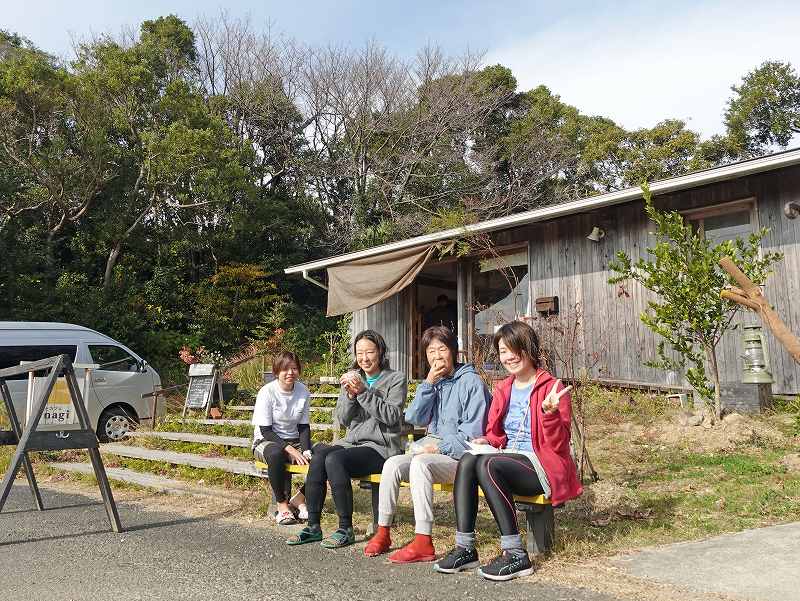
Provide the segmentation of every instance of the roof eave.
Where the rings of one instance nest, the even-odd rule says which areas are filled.
[[[471,234],[485,233],[547,220],[623,203],[642,198],[642,187],[632,187],[627,189],[533,210],[399,241],[289,267],[284,270],[285,274],[304,273],[398,250],[430,244]],[[654,182],[648,185],[653,195],[664,194],[790,166],[800,164],[800,148],[758,158]]]

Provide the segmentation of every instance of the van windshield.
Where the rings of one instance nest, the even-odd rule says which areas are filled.
[[[19,366],[21,361],[37,361],[64,354],[68,355],[75,362],[77,350],[77,345],[20,345],[18,346],[0,346],[0,369]],[[7,379],[27,379],[27,374],[21,374]]]

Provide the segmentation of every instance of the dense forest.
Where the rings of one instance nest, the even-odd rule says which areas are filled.
[[[202,346],[228,356],[253,339],[269,339],[281,328],[286,342],[310,358],[320,356],[338,322],[324,318],[322,291],[281,273],[283,268],[306,260],[659,179],[759,155],[788,145],[800,128],[800,79],[791,64],[767,61],[734,83],[728,105],[720,107],[725,133],[705,140],[682,121],[667,118],[650,128],[627,130],[605,117],[584,114],[544,86],[520,91],[512,72],[501,65],[485,65],[477,55],[447,56],[435,47],[423,47],[412,60],[394,56],[376,42],[357,47],[309,47],[298,41],[256,30],[249,22],[223,16],[188,24],[173,15],[145,22],[128,36],[100,36],[77,45],[70,61],[51,56],[20,35],[0,30],[0,319],[72,322],[92,327],[123,341],[175,379],[179,348]]]

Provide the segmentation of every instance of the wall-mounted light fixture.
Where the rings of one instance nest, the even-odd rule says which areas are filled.
[[[597,226],[594,226],[591,232],[586,238],[594,242],[599,242],[605,235],[605,230]]]
[[[788,219],[794,219],[800,216],[800,201],[790,201],[785,204],[784,209],[784,213]]]

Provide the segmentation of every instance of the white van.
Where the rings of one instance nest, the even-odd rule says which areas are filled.
[[[96,331],[80,326],[62,323],[30,322],[0,322],[0,368],[19,366],[20,362],[38,360],[62,354],[70,356],[74,363],[101,365],[91,372],[90,392],[87,405],[90,418],[100,440],[105,441],[123,439],[133,424],[152,419],[153,399],[150,395],[161,386],[160,377],[147,362],[122,344]],[[7,380],[17,415],[22,423],[26,418],[27,374]],[[83,392],[85,370],[76,368],[76,377]],[[157,413],[163,414],[163,402]]]

